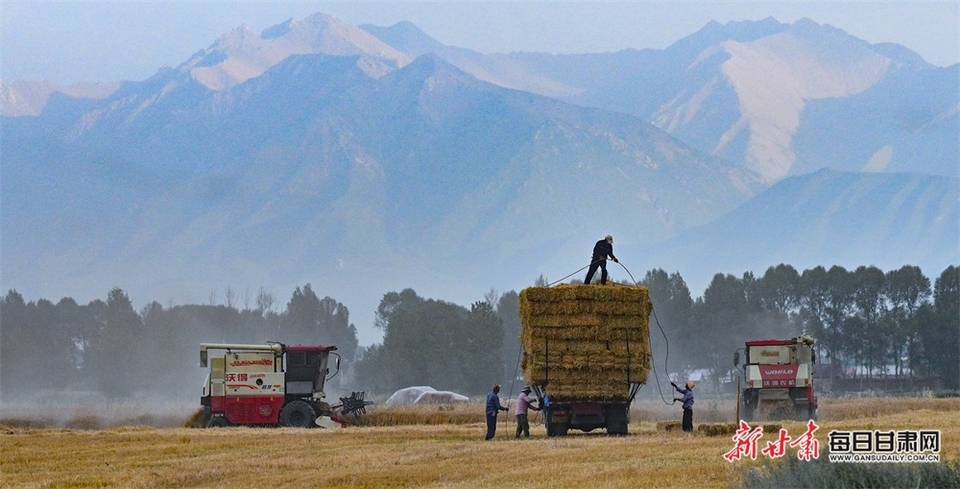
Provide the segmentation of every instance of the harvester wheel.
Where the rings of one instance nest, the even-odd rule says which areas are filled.
[[[315,422],[317,415],[313,407],[308,403],[302,400],[295,400],[284,406],[281,411],[279,417],[280,426],[288,427],[307,428],[315,426]]]
[[[741,400],[741,419],[748,422],[754,421],[756,417],[758,405],[758,395],[755,390],[749,389],[742,391]]]
[[[747,401],[743,403],[741,414],[741,418],[745,421],[750,422],[754,421],[757,405],[756,401],[751,401],[747,400]]]
[[[211,428],[216,428],[227,427],[232,426],[230,422],[226,417],[221,415],[212,416],[206,424],[206,427]]]

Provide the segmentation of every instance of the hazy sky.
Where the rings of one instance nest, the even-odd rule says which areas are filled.
[[[558,2],[414,2],[400,1],[354,2],[152,1],[47,2],[3,0],[0,4],[0,77],[6,80],[47,80],[63,83],[88,81],[143,80],[163,66],[176,66],[198,50],[208,47],[221,35],[244,23],[257,32],[292,17],[297,19],[322,11],[350,24],[390,25],[407,19],[444,44],[488,52],[534,51],[557,53],[607,52],[630,48],[663,48],[696,31],[712,19],[721,22],[762,19],[771,16],[782,22],[792,22],[804,17],[837,27],[869,42],[896,42],[914,50],[934,65],[945,66],[960,62],[960,3],[956,0],[880,2],[865,1],[775,2],[718,1]]]

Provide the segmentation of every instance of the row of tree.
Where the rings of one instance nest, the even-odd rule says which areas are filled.
[[[55,304],[45,299],[27,303],[17,291],[11,290],[0,301],[0,395],[2,399],[35,398],[39,395],[62,396],[64,390],[79,392],[96,392],[109,397],[148,396],[176,399],[199,397],[199,385],[203,375],[198,366],[200,342],[261,344],[274,339],[293,344],[335,344],[348,365],[352,362],[358,345],[355,326],[349,322],[349,311],[344,305],[328,297],[320,299],[308,284],[295,289],[285,309],[279,313],[271,311],[273,298],[261,290],[256,309],[240,309],[223,305],[184,305],[166,308],[155,301],[136,311],[126,293],[117,287],[109,292],[106,301],[96,300],[81,306],[68,297]]]
[[[492,382],[502,380],[504,373],[505,322],[490,303],[492,299],[473,303],[469,309],[452,303],[422,298],[411,289],[406,289],[399,293],[386,293],[377,310],[376,326],[384,332],[383,342],[369,348],[357,364],[357,384],[365,390],[384,393],[415,385],[428,385],[470,394],[480,394],[489,388]]]
[[[168,399],[190,399],[202,373],[197,366],[197,349],[200,342],[257,343],[274,340],[290,343],[336,344],[352,373],[342,390],[363,390],[383,394],[412,385],[428,385],[475,395],[484,393],[492,383],[516,378],[519,353],[519,300],[517,292],[491,293],[468,308],[440,300],[422,298],[410,289],[385,294],[377,310],[375,326],[383,332],[383,343],[357,349],[356,327],[350,323],[348,308],[330,297],[319,298],[309,284],[296,288],[283,311],[272,311],[273,298],[261,290],[253,309],[224,305],[184,305],[165,308],[153,301],[138,312],[121,288],[111,290],[106,299],[79,306],[73,299],[26,301],[14,290],[0,300],[0,396],[6,399],[67,390],[98,392],[109,397],[156,394]],[[916,266],[885,272],[870,266],[850,271],[838,266],[797,271],[787,264],[769,268],[762,277],[717,274],[701,297],[694,299],[680,274],[657,269],[647,273],[642,284],[649,288],[654,307],[650,328],[654,360],[667,371],[707,369],[719,376],[731,369],[733,353],[748,339],[792,337],[804,333],[815,336],[822,365],[860,368],[858,375],[876,375],[892,367],[894,376],[938,376],[947,387],[960,388],[960,267],[950,266],[931,284]],[[838,376],[846,371],[830,369]]]
[[[885,273],[876,267],[859,267],[853,271],[840,267],[817,267],[799,272],[787,264],[769,268],[761,278],[749,272],[739,276],[716,274],[703,296],[693,301],[682,277],[659,270],[648,272],[644,280],[650,291],[655,313],[651,323],[659,319],[664,331],[658,339],[656,329],[652,329],[655,354],[669,349],[672,370],[706,368],[719,375],[731,370],[733,353],[748,339],[789,338],[804,332],[816,338],[820,372],[836,375],[912,377],[919,375],[941,377],[947,387],[960,388],[960,268],[951,265],[940,274],[933,287],[917,266],[906,266]]]

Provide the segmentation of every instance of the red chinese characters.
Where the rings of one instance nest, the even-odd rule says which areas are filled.
[[[807,461],[819,458],[819,442],[813,435],[819,428],[815,421],[810,420],[807,425],[807,430],[797,438],[791,438],[786,429],[780,429],[776,440],[767,442],[765,447],[759,451],[762,454],[774,459],[785,455],[788,447],[793,448],[798,448],[797,455],[798,459]],[[731,462],[747,456],[756,461],[759,441],[763,434],[762,426],[751,428],[745,421],[741,420],[740,427],[732,438],[735,443],[735,447],[724,455],[725,459]]]

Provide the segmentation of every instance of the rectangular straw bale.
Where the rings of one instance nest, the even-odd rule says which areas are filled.
[[[521,365],[528,383],[547,385],[547,391],[558,398],[625,400],[629,394],[629,383],[646,383],[650,364],[649,333],[648,323],[651,306],[647,289],[642,287],[583,285],[564,285],[552,288],[535,287],[524,289],[520,295],[521,343],[523,355]]]
[[[648,328],[642,327],[627,328],[623,327],[615,327],[608,324],[593,325],[585,324],[580,326],[550,327],[527,326],[521,329],[520,342],[537,342],[541,343],[545,340],[555,341],[572,340],[586,342],[599,342],[627,340],[649,344]]]
[[[567,366],[558,366],[547,369],[542,365],[529,365],[524,371],[543,381],[547,381],[552,391],[555,383],[574,383],[579,384],[617,382],[625,385],[629,383],[645,383],[649,370],[641,368],[627,368],[625,364],[616,368],[611,368],[606,365],[585,365],[577,367]]]
[[[609,316],[616,315],[639,316],[649,312],[646,308],[646,304],[636,301],[605,301],[583,299],[575,300],[533,302],[529,303],[528,314],[532,316],[549,315],[581,315],[596,314]]]

